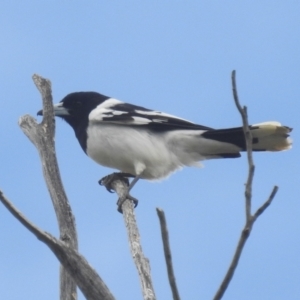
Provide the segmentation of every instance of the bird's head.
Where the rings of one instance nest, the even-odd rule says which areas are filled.
[[[95,92],[77,92],[69,94],[65,97],[57,104],[53,105],[54,111],[54,115],[62,118],[74,128],[78,125],[83,121],[87,121],[89,115],[91,111],[104,101],[110,97],[108,97],[103,95]],[[43,115],[43,110],[39,110],[37,115]]]

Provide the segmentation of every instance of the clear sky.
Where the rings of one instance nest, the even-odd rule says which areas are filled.
[[[27,113],[34,116],[41,107],[41,98],[31,79],[34,72],[52,80],[54,101],[58,102],[68,93],[76,91],[97,91],[124,101],[170,113],[200,124],[218,128],[239,126],[242,122],[232,99],[230,75],[234,68],[237,72],[237,81],[240,101],[248,106],[250,123],[275,120],[294,128],[292,135],[295,142],[292,150],[280,153],[259,153],[254,155],[256,167],[252,205],[256,208],[266,200],[274,184],[279,185],[279,191],[273,203],[256,223],[231,284],[224,298],[249,300],[258,299],[300,299],[300,192],[299,150],[300,106],[300,3],[295,1],[152,1],[2,1],[0,5],[0,53],[1,81],[0,156],[1,160],[0,187],[11,201],[31,220],[41,228],[57,236],[58,232],[54,212],[43,179],[37,151],[17,126],[18,118]],[[158,299],[171,299],[164,260],[156,207],[162,208],[167,216],[178,286],[183,300],[212,299],[228,267],[245,219],[243,195],[247,172],[246,155],[240,159],[205,161],[203,169],[187,168],[158,183],[140,181],[131,193],[141,201],[136,211],[145,255],[150,259],[155,290]],[[98,180],[113,171],[96,164],[83,153],[70,127],[63,121],[57,119],[56,146],[61,173],[76,219],[81,252],[99,273],[117,299],[133,300],[142,298],[137,274],[130,255],[122,217],[116,210],[116,195],[109,193],[97,184]],[[58,298],[58,262],[48,248],[34,237],[0,205],[0,296],[6,300],[29,299],[53,300]]]

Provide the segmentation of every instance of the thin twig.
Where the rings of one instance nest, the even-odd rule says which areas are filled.
[[[232,83],[233,95],[236,106],[241,115],[243,123],[243,128],[245,136],[248,162],[249,169],[248,170],[248,176],[245,191],[246,221],[239,240],[232,260],[225,276],[216,294],[213,299],[218,300],[222,298],[233,276],[239,261],[242,252],[244,247],[247,240],[250,235],[253,225],[256,220],[265,210],[269,206],[273,200],[279,187],[275,186],[273,189],[267,201],[257,210],[253,216],[251,214],[252,183],[253,182],[254,172],[255,167],[254,166],[252,152],[252,136],[248,124],[247,109],[245,106],[242,108],[239,102],[236,85],[235,76],[235,70],[232,73]]]
[[[39,239],[43,234],[43,232],[36,226],[31,222],[16,208],[14,206],[5,196],[1,190],[0,193],[0,200],[3,204],[15,218]]]
[[[173,267],[171,250],[169,241],[169,237],[167,225],[164,211],[162,209],[156,208],[157,213],[159,218],[161,230],[165,259],[167,267],[169,282],[173,296],[173,300],[180,300],[178,289],[176,284],[176,280]]]
[[[83,256],[78,253],[74,248],[69,246],[66,242],[57,239],[50,234],[43,231],[27,219],[4,195],[0,190],[0,200],[16,219],[20,221],[23,225],[41,241],[49,247],[70,275],[72,273],[72,278],[79,287],[87,299],[92,300],[96,300],[100,299],[107,300],[113,300],[115,299],[101,278],[88,263]],[[77,299],[76,294],[71,295],[71,299]]]
[[[259,217],[272,202],[279,188],[278,186],[274,186],[272,191],[269,197],[265,203],[260,207],[257,210],[253,216],[254,221]]]
[[[251,230],[252,225],[252,221],[250,225],[248,220],[247,221],[242,231],[232,260],[225,276],[216,294],[213,299],[218,300],[222,298],[233,276],[237,266],[243,249]]]
[[[242,107],[240,104],[239,100],[236,86],[235,71],[232,71],[232,86],[234,101],[238,110],[239,111],[242,118],[243,126],[244,133],[246,142],[246,146],[248,162],[249,169],[245,192],[246,206],[245,204],[246,212],[246,219],[249,220],[251,216],[251,207],[252,189],[252,185],[254,174],[255,167],[253,162],[252,147],[252,135],[249,126],[248,121],[247,108],[246,106]]]
[[[142,249],[140,241],[140,236],[134,212],[133,202],[126,198],[128,194],[128,181],[126,178],[118,177],[114,177],[114,179],[109,181],[109,188],[115,191],[118,195],[120,199],[126,199],[123,203],[121,209],[123,213],[124,220],[127,231],[130,246],[130,250],[139,275],[142,290],[143,298],[145,300],[154,300],[156,299],[151,277],[151,273],[149,261],[144,255]],[[106,182],[102,180],[101,186],[102,185],[106,187]],[[110,176],[108,174],[107,178]]]

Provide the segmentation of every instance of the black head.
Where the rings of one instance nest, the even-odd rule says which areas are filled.
[[[66,121],[74,130],[77,138],[83,150],[86,152],[87,142],[87,127],[89,123],[89,119],[88,118],[91,111],[106,100],[110,98],[104,95],[94,92],[76,92],[69,94],[58,103],[53,106],[54,110],[54,115],[60,117]],[[38,115],[44,115],[42,110],[38,112]]]
[[[59,103],[54,105],[54,115],[62,118],[73,127],[76,132],[77,127],[82,125],[82,123],[88,123],[88,117],[91,111],[104,101],[110,98],[104,95],[94,92],[74,92],[76,93],[71,93],[62,99]],[[43,111],[42,110],[38,112],[38,115],[42,115]]]

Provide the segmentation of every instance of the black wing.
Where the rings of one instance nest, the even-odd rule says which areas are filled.
[[[143,107],[121,102],[115,99],[110,98],[96,108],[92,115],[90,115],[90,121],[119,124],[130,126],[138,126],[143,127],[157,131],[166,131],[183,129],[196,130],[212,130],[212,128],[200,125],[193,123],[181,118],[161,112],[148,109]]]

